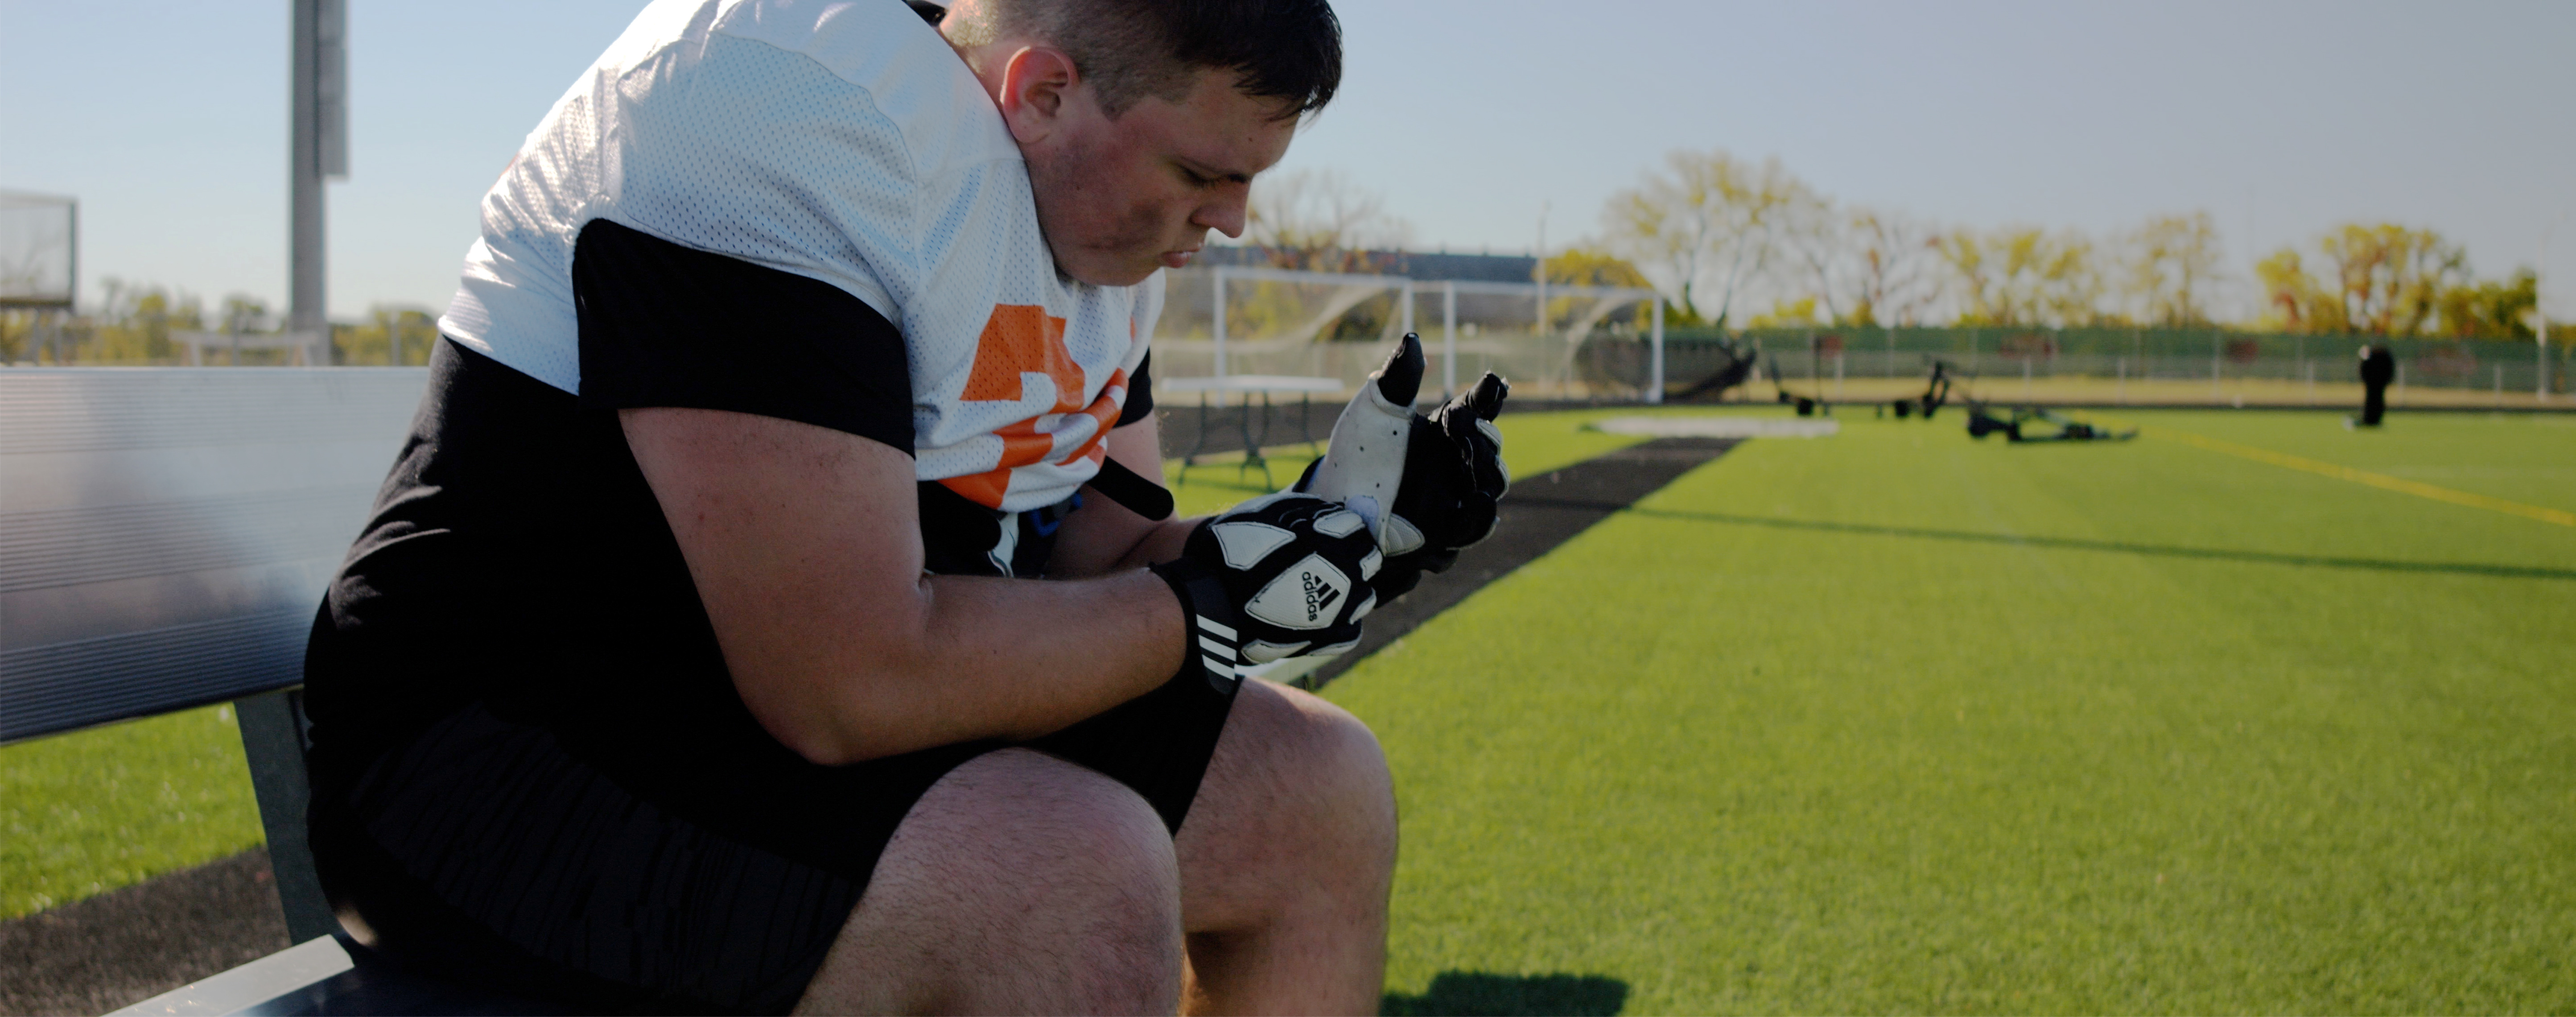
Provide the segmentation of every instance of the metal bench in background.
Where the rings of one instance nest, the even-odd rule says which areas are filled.
[[[397,453],[428,377],[418,368],[16,368],[0,370],[0,744],[229,701],[235,704],[292,948],[129,1007],[121,1013],[527,1013],[526,1001],[499,999],[399,971],[344,935],[315,876],[305,833],[306,783],[300,685],[305,642],[325,586],[364,522],[374,493]]]
[[[1211,429],[1209,421],[1210,394],[1242,393],[1245,401],[1237,417],[1244,457],[1238,466],[1238,479],[1252,467],[1263,469],[1266,488],[1277,488],[1262,448],[1271,435],[1271,394],[1298,394],[1299,439],[1320,456],[1310,422],[1313,395],[1320,392],[1338,396],[1345,390],[1342,381],[1333,378],[1261,375],[1226,375],[1211,377],[1178,377],[1161,380],[1160,387],[1167,393],[1196,392],[1200,395],[1198,423],[1193,446],[1182,455],[1182,468],[1175,484],[1186,484],[1188,472],[1206,452]],[[1259,397],[1260,426],[1257,433],[1253,423],[1255,394]]]

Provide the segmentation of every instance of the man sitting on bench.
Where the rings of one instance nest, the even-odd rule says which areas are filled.
[[[1339,27],[1324,0],[970,0],[945,15],[923,3],[666,0],[649,8],[554,107],[488,195],[413,432],[318,617],[307,664],[316,865],[351,933],[404,964],[477,984],[618,1011],[1374,1012],[1397,837],[1389,774],[1371,733],[1321,699],[1234,676],[1240,662],[1347,648],[1377,597],[1371,585],[1456,555],[1443,541],[1387,558],[1353,511],[1303,494],[1263,498],[1211,522],[1169,519],[1145,361],[1168,267],[1183,266],[1211,229],[1239,236],[1250,179],[1282,157],[1300,117],[1330,100],[1340,75]],[[1490,443],[1465,457],[1415,456],[1423,470],[1499,471]],[[1493,520],[1489,498],[1478,520],[1415,519],[1426,532],[1482,534]]]

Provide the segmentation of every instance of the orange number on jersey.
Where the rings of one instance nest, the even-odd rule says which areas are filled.
[[[1110,399],[1110,389],[1124,390],[1127,381],[1123,370],[1114,372],[1099,398],[1087,407],[1075,402],[1083,392],[1084,374],[1064,343],[1065,319],[1047,315],[1043,307],[1028,305],[996,305],[982,333],[961,400],[1017,402],[1026,397],[1023,374],[1043,374],[1052,381],[1057,397],[1047,413],[1082,413],[1094,417],[1098,426],[1091,440],[1058,463],[1069,464],[1080,458],[1103,459],[1105,438],[1116,419],[1120,406]],[[1012,469],[1042,461],[1053,447],[1054,436],[1037,432],[1037,416],[1006,425],[993,431],[1005,445],[996,470],[941,481],[963,496],[989,507],[1001,505]]]

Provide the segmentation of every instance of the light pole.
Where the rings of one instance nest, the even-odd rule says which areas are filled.
[[[2550,364],[2548,360],[2548,321],[2543,298],[2545,281],[2547,277],[2546,265],[2550,243],[2550,237],[2556,226],[2568,219],[2569,211],[2562,210],[2560,214],[2543,226],[2535,273],[2533,319],[2536,347],[2535,403],[2547,403],[2550,381]]]
[[[1544,339],[1548,331],[1546,249],[1546,225],[1551,203],[1543,199],[1537,233],[1535,281],[1537,285],[1537,307],[1535,325],[1537,337]]]
[[[347,178],[347,115],[346,0],[291,0],[290,180],[290,272],[287,329],[307,336],[307,365],[328,365],[331,347],[327,318],[324,213],[324,180]]]

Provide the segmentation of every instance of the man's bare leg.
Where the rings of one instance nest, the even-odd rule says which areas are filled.
[[[888,845],[859,904],[796,1009],[800,1013],[1174,1013],[1183,972],[1177,877],[1171,839],[1152,808],[1127,787],[1089,770],[1028,750],[1006,749],[982,756],[949,773],[914,806]]]
[[[1382,994],[1388,904],[1397,844],[1395,805],[1383,753],[1365,726],[1338,707],[1303,692],[1248,679],[1239,694],[1202,786],[1177,837],[1182,913],[1192,977],[1186,1008],[1194,1013],[1375,1014]]]

